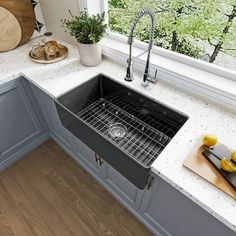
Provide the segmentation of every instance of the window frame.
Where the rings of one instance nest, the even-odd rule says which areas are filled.
[[[153,46],[152,53],[152,59],[155,57],[160,57],[167,60],[171,63],[167,67],[161,66],[157,59],[151,63],[151,75],[155,74],[153,69],[157,68],[160,72],[160,80],[180,89],[196,95],[199,97],[207,99],[230,109],[231,110],[236,111],[236,71],[232,70],[213,64],[209,63],[169,50],[155,46]],[[102,44],[103,55],[109,59],[125,66],[128,55],[127,37],[118,33],[108,30],[108,34],[105,35]],[[94,14],[104,12],[102,11],[108,12],[108,0],[97,0],[95,5],[93,0],[78,0],[85,5],[89,14]],[[147,44],[136,39],[133,45],[134,51],[143,51],[147,49]],[[139,70],[145,66],[145,55],[134,63],[134,69]],[[187,70],[193,70],[197,73],[201,74],[201,80],[196,79],[196,75],[190,73],[186,76],[183,72],[184,67]],[[176,68],[176,64],[181,65],[181,70],[168,70],[171,68]],[[108,24],[108,14],[106,14],[106,21]],[[235,90],[229,89],[235,86]],[[126,46],[127,50],[123,50]],[[214,86],[214,78],[216,82]],[[231,109],[233,105],[235,108]],[[116,45],[121,45],[120,47]]]

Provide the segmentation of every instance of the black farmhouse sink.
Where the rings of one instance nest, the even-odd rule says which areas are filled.
[[[56,99],[55,102],[60,119],[63,125],[73,134],[86,144],[111,165],[140,189],[144,189],[150,172],[151,165],[158,156],[186,121],[189,117],[165,105],[150,99],[102,74],[100,74]]]

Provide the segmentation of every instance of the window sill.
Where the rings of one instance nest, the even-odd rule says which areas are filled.
[[[171,86],[176,87],[186,92],[193,94],[198,97],[206,99],[212,102],[225,107],[236,112],[236,72],[232,71],[228,71],[223,68],[221,70],[216,67],[218,66],[210,65],[204,62],[200,62],[196,67],[194,64],[195,59],[190,58],[186,56],[180,55],[177,61],[174,57],[173,52],[169,52],[170,56],[164,56],[160,49],[154,48],[151,56],[150,73],[152,76],[157,68],[159,81],[169,84]],[[102,50],[104,56],[120,64],[125,65],[128,57],[128,44],[123,40],[118,40],[113,37],[104,37],[102,41]],[[134,69],[143,73],[146,60],[146,53],[134,61]],[[134,44],[133,53],[133,57],[134,57],[145,51],[141,48],[145,48],[145,44],[140,46],[141,43],[139,42]],[[205,67],[207,71],[200,67]]]

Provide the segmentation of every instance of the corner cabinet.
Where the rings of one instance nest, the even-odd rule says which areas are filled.
[[[38,145],[42,143],[47,137],[46,136],[44,127],[40,120],[36,110],[35,110],[29,97],[23,85],[24,78],[21,77],[6,83],[0,85],[0,170],[2,170],[9,166],[12,163],[32,150]]]

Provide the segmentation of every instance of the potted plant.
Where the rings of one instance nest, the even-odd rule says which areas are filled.
[[[70,33],[70,35],[75,37],[78,40],[80,59],[82,64],[88,66],[95,66],[101,63],[101,57],[102,59],[100,41],[107,28],[107,24],[104,23],[105,19],[105,13],[89,16],[86,11],[80,12],[79,16],[73,15],[70,10],[69,12],[72,18],[70,20],[66,19],[62,20],[62,26],[66,28]]]

